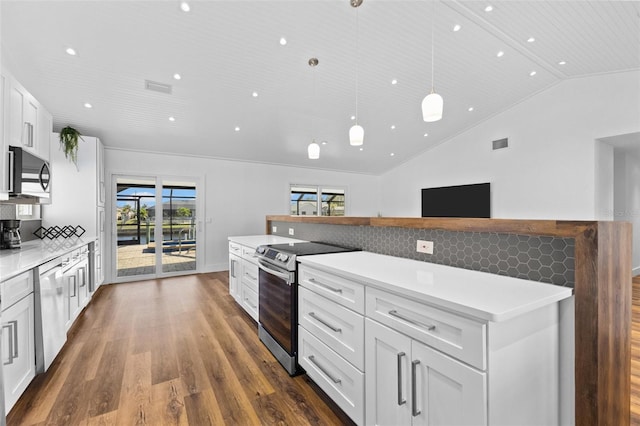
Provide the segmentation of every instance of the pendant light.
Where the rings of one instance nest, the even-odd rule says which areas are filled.
[[[320,155],[320,146],[315,142],[315,138],[311,141],[313,142],[308,145],[308,158],[314,160],[319,159]],[[308,62],[309,66],[313,69],[317,66],[319,62],[317,58],[310,58]],[[315,72],[313,75],[313,100],[315,104]],[[314,132],[313,129],[313,114],[312,116],[311,124],[312,136]]]
[[[364,131],[363,127],[358,124],[358,91],[359,87],[358,74],[359,50],[358,41],[359,32],[358,21],[358,13],[357,8],[362,4],[363,0],[350,0],[350,5],[356,9],[356,102],[355,121],[355,125],[350,128],[349,133],[350,146],[359,146],[363,145],[364,135]]]
[[[436,1],[433,2],[432,23],[431,28],[432,32],[431,37],[431,75],[432,79],[431,84],[431,92],[422,100],[422,108],[423,118],[425,122],[434,122],[440,120],[443,114],[443,98],[439,94],[435,93],[434,86],[434,25],[435,9]]]

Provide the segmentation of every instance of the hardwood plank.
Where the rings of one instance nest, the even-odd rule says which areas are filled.
[[[214,394],[211,389],[206,389],[201,392],[190,394],[185,397],[185,407],[188,420],[190,425],[209,425],[213,426],[217,425],[224,424],[222,414],[218,405]]]
[[[127,353],[128,351],[128,339],[120,339],[106,343],[104,350],[97,372],[97,378],[90,381],[92,387],[90,391],[91,398],[89,406],[89,417],[95,417],[118,409]]]
[[[151,409],[151,352],[145,352],[138,354],[130,354],[127,359],[124,372],[119,404],[117,413],[116,424],[148,425],[147,418],[147,414]]]
[[[157,384],[151,387],[152,403],[152,408],[150,412],[149,424],[154,425],[158,424],[167,425],[189,425],[184,406],[184,392],[180,380],[172,380],[170,381]]]
[[[151,352],[151,358],[152,362],[151,367],[153,385],[179,378],[179,373],[175,348],[175,344],[172,327],[169,323],[161,327],[154,327],[148,331],[153,342],[153,346]]]

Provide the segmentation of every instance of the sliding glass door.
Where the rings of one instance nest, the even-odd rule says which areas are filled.
[[[197,205],[197,180],[153,177],[114,176],[115,195],[115,232],[117,236],[115,271],[116,281],[125,281],[144,278],[191,273],[197,271],[198,236]]]

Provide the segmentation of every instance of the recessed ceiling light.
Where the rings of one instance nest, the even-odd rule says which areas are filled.
[[[88,103],[84,103],[84,107],[88,109],[92,108],[92,104]]]
[[[322,141],[321,144],[323,145],[327,145],[328,142],[326,141]]]
[[[365,149],[361,147],[359,150],[362,151]]]
[[[530,43],[535,42],[535,38],[534,37],[530,37],[527,39],[528,40],[526,41]]]
[[[181,10],[184,12],[189,12],[190,10],[190,6],[186,1],[182,1],[180,5]]]
[[[397,127],[394,125],[392,125],[390,126],[391,130],[393,130]]]
[[[461,25],[457,24],[455,26],[454,24],[453,30],[454,32],[458,32],[461,28]]]
[[[566,65],[566,61],[561,61],[557,64],[562,65]]]
[[[390,153],[390,156],[395,156],[395,153],[391,152],[393,153]]]
[[[72,48],[70,47],[66,49],[66,53],[72,56],[76,56],[77,54],[75,50]]]
[[[284,46],[288,43],[287,42],[286,38],[282,37],[281,37],[279,41],[280,45]]]
[[[173,77],[175,80],[179,80],[181,79],[181,75],[177,73],[176,72],[173,76]]]
[[[258,97],[258,93],[254,91],[252,94],[253,97]]]
[[[171,116],[167,119],[172,122],[173,122],[175,121],[175,117]]]
[[[355,116],[352,115],[350,118],[351,120],[355,120]]]
[[[532,71],[528,74],[531,76],[535,76],[536,75],[536,71]]]
[[[235,127],[234,131],[235,130],[237,132],[241,131],[240,130],[240,127]]]
[[[486,12],[491,12],[493,10],[493,6],[491,5],[487,5],[484,10]]]
[[[474,107],[469,107],[468,110],[470,112],[474,111]]]
[[[428,137],[428,133],[426,133],[422,136],[427,137]]]
[[[504,51],[498,51],[496,55],[497,57],[501,57],[504,56]]]
[[[392,79],[391,83],[392,85],[396,85],[397,83],[397,79]]]

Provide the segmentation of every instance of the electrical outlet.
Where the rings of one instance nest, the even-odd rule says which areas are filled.
[[[289,234],[289,235],[293,236],[294,234],[294,228],[289,228],[288,232]]]
[[[272,233],[276,233],[277,231],[277,226],[272,226]]]
[[[433,254],[434,248],[434,246],[433,241],[431,241],[417,240],[417,246],[416,248],[417,252],[429,254]]]

